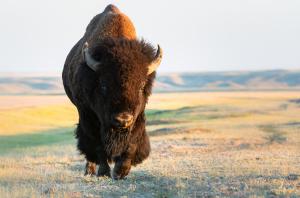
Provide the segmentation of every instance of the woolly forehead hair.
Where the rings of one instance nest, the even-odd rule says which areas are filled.
[[[109,67],[113,67],[115,64],[119,68],[113,68],[125,73],[131,72],[136,73],[137,72],[146,75],[148,70],[147,66],[154,60],[156,53],[156,49],[152,45],[148,43],[143,40],[134,40],[122,39],[108,38],[99,41],[93,44],[90,48],[90,52],[93,58],[98,61],[103,63]]]

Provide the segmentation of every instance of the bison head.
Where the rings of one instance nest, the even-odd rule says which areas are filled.
[[[92,44],[85,43],[82,52],[83,60],[82,69],[88,72],[88,79],[83,82],[84,90],[88,93],[82,94],[86,97],[91,108],[97,116],[101,126],[102,131],[129,132],[134,128],[135,124],[138,119],[144,119],[143,115],[145,106],[147,102],[148,97],[151,93],[152,83],[155,77],[155,71],[161,62],[162,54],[162,49],[158,46],[157,50],[143,40],[111,39],[105,39]]]

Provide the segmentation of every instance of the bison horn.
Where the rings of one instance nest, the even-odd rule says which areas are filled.
[[[161,62],[162,58],[163,52],[159,45],[158,46],[157,52],[155,58],[148,67],[148,73],[146,74],[150,75],[151,74],[157,69]]]
[[[83,47],[82,51],[83,55],[83,58],[87,66],[91,68],[93,71],[97,71],[99,68],[99,66],[101,63],[92,58],[91,54],[90,56],[88,45],[89,45],[88,42],[86,42]]]

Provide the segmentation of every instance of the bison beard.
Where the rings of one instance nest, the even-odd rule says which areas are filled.
[[[106,153],[107,151],[108,156],[113,156],[113,155],[117,156],[122,154],[122,150],[123,151],[127,149],[130,136],[129,131],[128,131],[125,129],[120,129],[119,131],[112,129],[110,132],[105,134],[104,141],[104,146]]]
[[[157,51],[149,44],[142,40],[136,39],[135,31],[134,27],[129,18],[113,5],[109,5],[103,12],[93,18],[88,26],[84,35],[72,49],[66,59],[62,75],[65,91],[71,101],[77,108],[79,115],[79,123],[75,132],[78,141],[77,145],[78,149],[85,157],[87,161],[85,174],[96,175],[96,166],[99,165],[97,176],[111,176],[115,179],[121,179],[128,175],[132,165],[137,165],[147,158],[150,152],[150,144],[148,136],[145,129],[145,118],[144,109],[151,91],[156,69],[159,65],[162,57],[162,51],[158,45]],[[112,174],[110,172],[110,167],[108,163],[115,162],[115,164]]]

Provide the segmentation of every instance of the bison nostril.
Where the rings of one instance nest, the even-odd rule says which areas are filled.
[[[133,116],[131,114],[127,113],[118,113],[120,114],[115,114],[112,118],[112,124],[117,127],[126,127],[126,128],[130,126],[131,125],[133,120]]]

